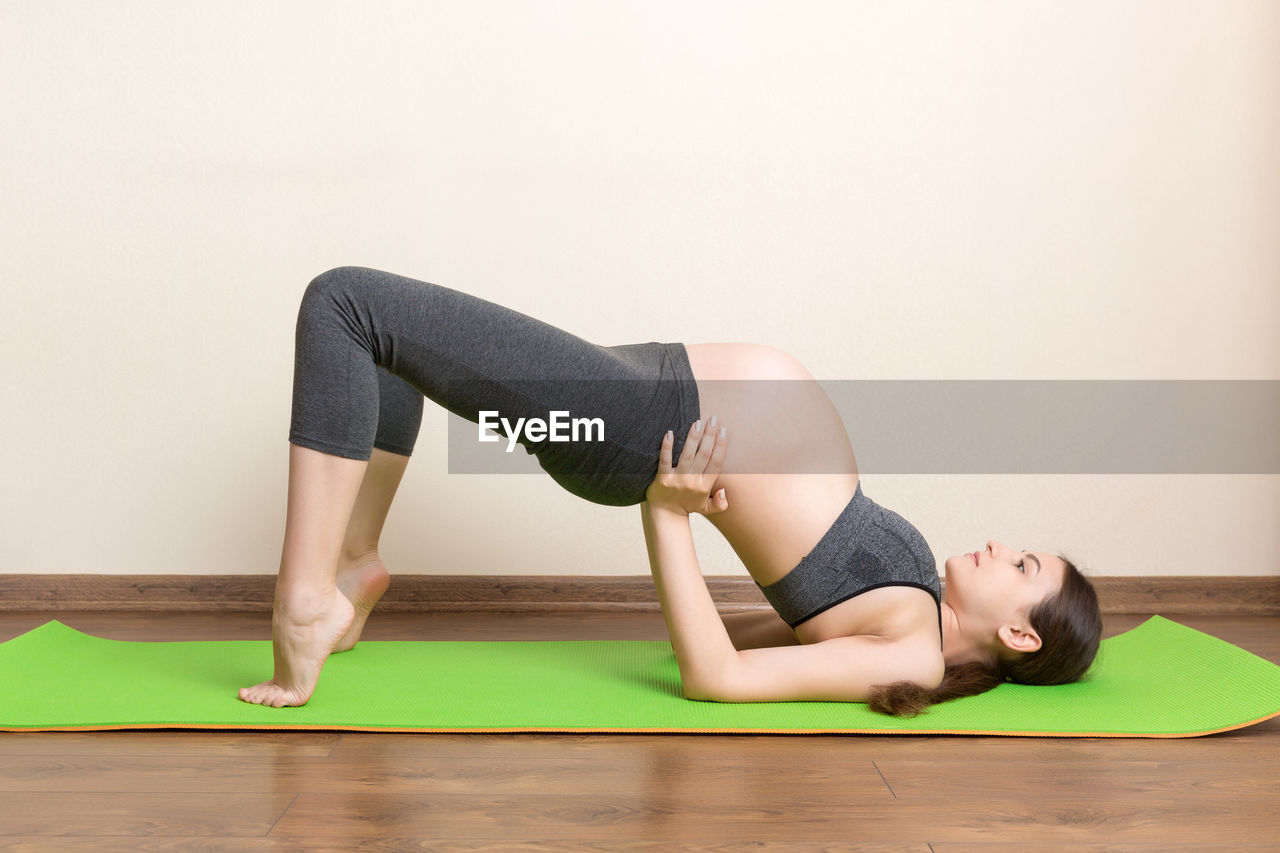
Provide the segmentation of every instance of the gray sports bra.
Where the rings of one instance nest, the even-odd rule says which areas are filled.
[[[928,590],[938,605],[940,639],[941,635],[941,588],[933,554],[917,529],[898,514],[864,496],[860,481],[854,496],[820,540],[795,568],[777,582],[761,587],[762,592],[781,617],[793,628],[824,611],[869,590],[887,586],[907,586]]]

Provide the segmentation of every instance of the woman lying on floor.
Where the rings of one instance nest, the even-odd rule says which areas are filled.
[[[286,527],[273,616],[274,677],[238,693],[243,701],[277,707],[308,702],[328,654],[353,647],[390,578],[377,553],[383,523],[416,441],[426,397],[474,423],[499,424],[565,489],[595,504],[640,506],[652,570],[688,698],[729,702],[824,700],[864,702],[884,713],[913,714],[933,703],[986,691],[1006,680],[1035,685],[1074,682],[1089,668],[1098,647],[1102,622],[1093,586],[1065,557],[988,542],[985,549],[947,558],[944,602],[932,551],[912,524],[864,495],[847,432],[830,398],[802,365],[788,354],[762,345],[657,343],[599,346],[521,313],[448,288],[362,267],[331,270],[310,282],[297,318]],[[688,518],[700,512],[724,535],[776,611],[719,617],[699,569]],[[520,424],[554,423],[558,413],[595,425],[570,442]]]

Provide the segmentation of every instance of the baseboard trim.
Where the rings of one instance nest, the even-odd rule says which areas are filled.
[[[182,575],[0,574],[0,611],[141,611],[196,612],[270,611],[276,578],[268,575]],[[595,611],[636,612],[657,611],[658,604],[652,581],[648,576],[508,576],[396,575],[378,608],[387,612],[540,612]],[[1280,616],[1280,577],[1236,576],[1092,577],[1105,614],[1122,614]],[[712,576],[705,579],[721,611],[742,611],[768,607],[758,588],[748,577]]]

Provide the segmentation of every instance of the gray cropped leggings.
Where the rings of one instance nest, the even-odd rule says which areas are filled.
[[[330,454],[368,461],[373,447],[403,455],[412,454],[421,422],[424,396],[477,424],[482,411],[494,411],[513,424],[518,418],[550,420],[554,411],[568,412],[572,418],[600,419],[604,433],[581,431],[577,441],[555,441],[517,431],[517,440],[559,484],[576,495],[599,504],[622,506],[640,503],[657,470],[659,447],[667,429],[675,432],[673,459],[677,459],[689,426],[700,417],[697,387],[683,344],[654,342],[615,346],[600,346],[516,311],[452,289],[372,269],[344,266],[314,278],[304,293],[297,320],[290,443]]]

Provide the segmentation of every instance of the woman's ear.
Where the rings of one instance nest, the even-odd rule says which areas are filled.
[[[1012,651],[1022,653],[1029,653],[1037,651],[1042,645],[1041,639],[1034,629],[1024,624],[1005,624],[998,629],[997,635],[1005,646]]]

